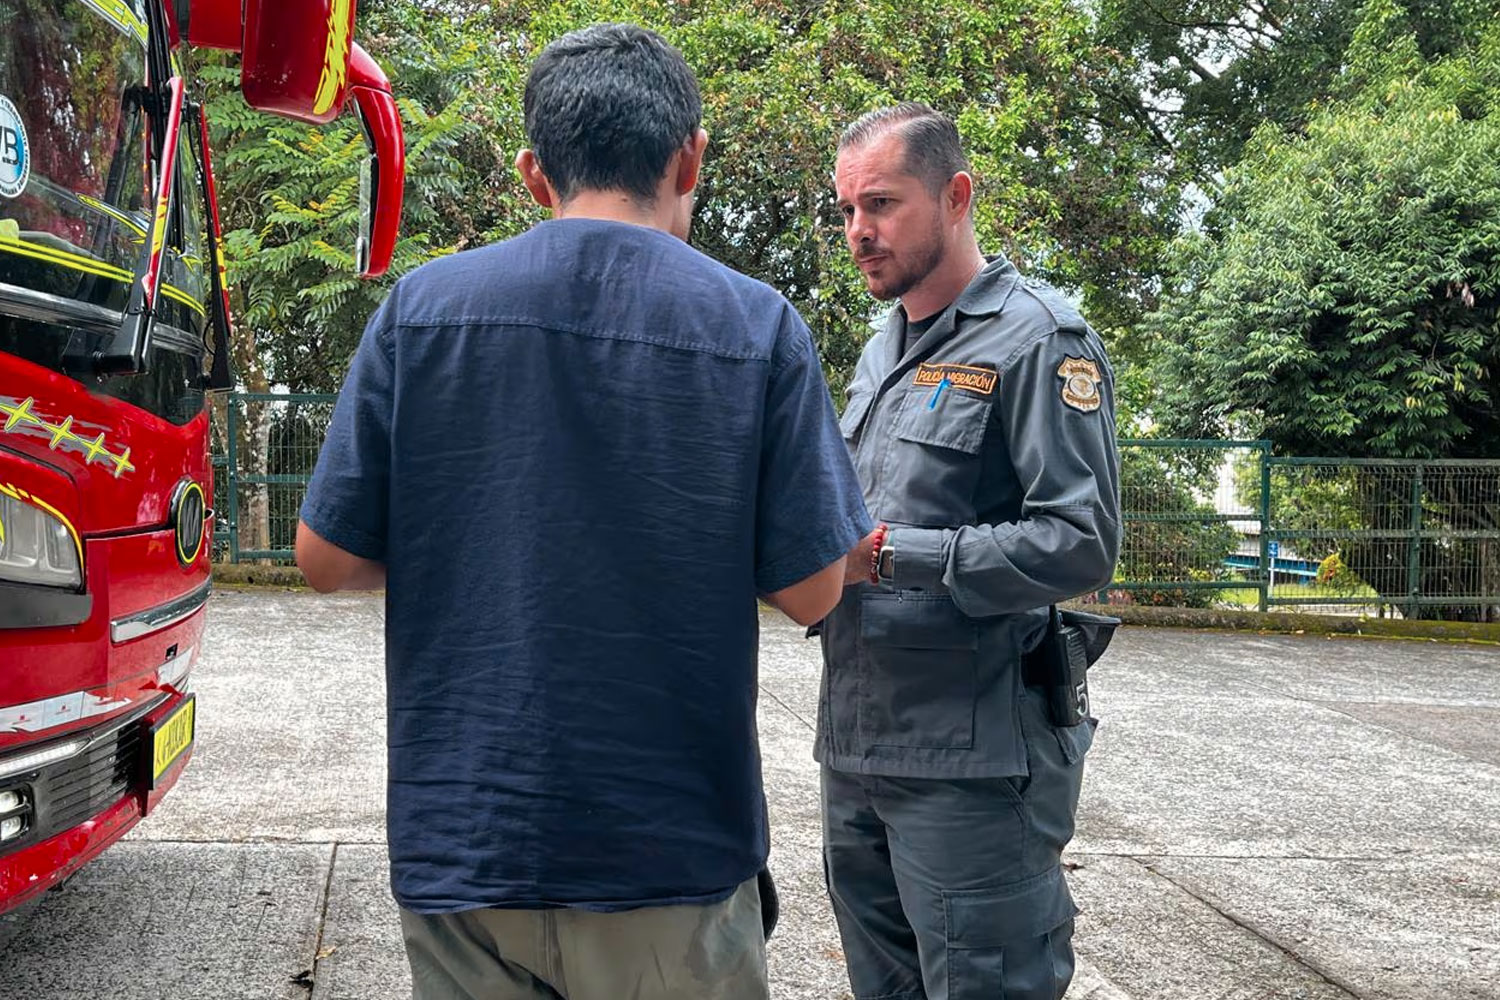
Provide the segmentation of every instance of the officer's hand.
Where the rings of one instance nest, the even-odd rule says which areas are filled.
[[[844,585],[848,586],[869,581],[871,570],[873,545],[877,532],[873,531],[862,539],[850,550],[846,563]]]

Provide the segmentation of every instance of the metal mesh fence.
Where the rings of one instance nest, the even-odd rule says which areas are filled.
[[[1276,591],[1271,603],[1320,610],[1325,607],[1448,619],[1485,619],[1489,608],[1500,606],[1500,462],[1332,460],[1271,458],[1271,530],[1284,552],[1293,551],[1316,568],[1316,576],[1301,594]]]
[[[1121,484],[1125,534],[1115,580],[1099,600],[1180,606],[1297,607],[1322,611],[1492,620],[1500,616],[1500,460],[1474,462],[1275,458],[1264,441],[1125,440],[1121,442]],[[337,396],[234,394],[214,402],[216,559],[291,561],[299,508]]]
[[[1265,448],[1262,442],[1153,440],[1121,441],[1121,487],[1125,532],[1114,584],[1108,601],[1181,606],[1206,606],[1227,601],[1258,604],[1260,593],[1256,575],[1261,565],[1260,541],[1263,521],[1262,466]]]
[[[336,395],[233,394],[214,409],[214,442],[223,457],[223,465],[216,469],[216,509],[223,512],[215,535],[216,551],[229,561],[268,559],[283,562],[291,561],[299,510],[331,417]]]

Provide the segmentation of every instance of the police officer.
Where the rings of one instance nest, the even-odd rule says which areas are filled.
[[[1056,291],[1022,277],[1006,259],[981,254],[972,222],[973,184],[954,123],[924,105],[911,103],[869,113],[847,129],[840,142],[834,183],[849,246],[875,298],[898,301],[861,356],[840,424],[877,526],[852,552],[842,601],[821,626],[824,659],[816,750],[822,773],[826,874],[856,1000],[1058,1000],[1073,977],[1073,905],[1059,860],[1072,835],[1083,765],[1096,721],[1060,726],[1030,665],[1049,634],[1049,605],[1103,587],[1112,577],[1121,536],[1111,368],[1099,337]]]

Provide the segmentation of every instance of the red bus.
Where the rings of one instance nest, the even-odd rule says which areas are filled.
[[[357,256],[364,277],[384,273],[394,250],[404,180],[403,137],[395,104],[383,72],[353,41],[353,0],[0,0],[0,912],[60,883],[152,811],[179,777],[192,752],[197,714],[191,678],[203,636],[213,518],[207,395],[231,387],[229,314],[206,118],[182,66],[187,46],[239,51],[242,93],[251,107],[312,123],[328,122],[347,108],[359,116],[368,145]]]

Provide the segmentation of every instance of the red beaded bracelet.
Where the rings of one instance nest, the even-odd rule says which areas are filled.
[[[889,532],[889,526],[881,522],[876,528],[872,540],[869,580],[871,584],[879,584],[879,567],[880,553]]]

